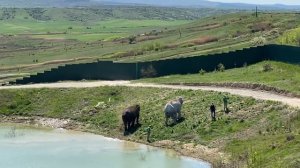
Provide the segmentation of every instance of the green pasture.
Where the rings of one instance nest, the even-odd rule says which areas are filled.
[[[226,70],[226,66],[224,72],[217,71],[211,72],[199,72],[198,74],[186,75],[175,75],[156,78],[142,79],[137,81],[140,82],[165,83],[229,83],[233,83],[238,82],[240,83],[263,84],[284,90],[300,95],[300,66],[280,62],[270,61],[265,61],[253,65],[242,67],[244,68],[238,68]],[[265,69],[266,65],[270,65],[271,69],[266,71]]]
[[[178,141],[182,144],[187,143],[191,143],[204,145],[210,148],[218,148],[230,158],[229,163],[231,167],[238,165],[252,167],[281,167],[281,165],[293,167],[299,165],[299,139],[300,114],[299,110],[292,109],[279,103],[262,101],[226,94],[229,98],[229,107],[231,112],[226,115],[222,109],[222,98],[226,95],[222,93],[185,90],[177,90],[149,88],[107,87],[101,87],[97,88],[75,89],[37,89],[15,90],[2,90],[0,93],[0,115],[6,116],[43,117],[47,117],[65,119],[70,119],[85,124],[88,130],[104,135],[114,137],[122,137],[126,139],[135,141],[146,142],[146,134],[144,129],[150,125],[152,126],[151,137],[152,142],[167,140]],[[136,132],[127,137],[123,137],[123,130],[121,116],[121,111],[128,106],[137,103],[141,105],[141,116],[140,120],[141,126]],[[163,108],[166,102],[175,99],[180,96],[184,96],[184,103],[182,109],[183,121],[171,127],[166,127],[163,111]],[[217,108],[217,121],[212,122],[210,116],[209,107],[212,102],[216,104]],[[218,160],[221,158],[214,158],[216,166],[220,166]],[[287,140],[288,135],[294,137]],[[101,106],[95,107],[100,102]]]
[[[0,70],[2,74],[11,73],[33,73],[47,68],[43,65],[37,66],[38,64],[52,62],[58,62],[73,59],[75,61],[66,61],[70,64],[76,62],[76,59],[83,59],[87,62],[91,62],[97,60],[110,60],[122,62],[150,61],[164,59],[212,54],[225,52],[253,46],[278,42],[278,38],[284,37],[285,33],[296,28],[300,23],[300,19],[297,14],[291,13],[260,13],[257,19],[252,12],[241,12],[229,14],[217,15],[211,15],[197,20],[183,19],[165,19],[157,17],[159,12],[155,10],[148,11],[149,17],[145,18],[125,17],[117,17],[120,13],[113,15],[108,14],[99,9],[86,9],[16,9],[16,13],[7,9],[1,9],[3,16],[5,12],[15,17],[7,19],[0,18],[1,27],[0,28]],[[262,42],[253,40],[258,37],[265,40]],[[144,16],[144,10],[137,10],[137,12]],[[205,41],[205,39],[216,39],[212,41]],[[134,37],[132,44],[128,41]],[[122,13],[127,10],[121,8]],[[164,12],[170,12],[170,9]],[[163,12],[160,16],[164,16]],[[28,66],[32,68],[24,68]]]

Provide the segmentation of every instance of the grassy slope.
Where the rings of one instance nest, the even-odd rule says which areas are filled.
[[[223,72],[216,72],[206,73],[203,75],[199,74],[187,75],[175,75],[157,78],[142,79],[137,82],[170,83],[220,83],[231,82],[252,83],[256,83],[263,84],[292,92],[300,95],[300,65],[293,65],[285,63],[270,61],[266,61],[259,63],[247,67],[228,70],[226,70]],[[266,64],[270,64],[273,70],[266,72],[263,71],[263,66]]]
[[[261,14],[259,18],[255,18],[251,13],[245,12],[204,18],[197,21],[185,20],[181,17],[181,13],[173,9],[157,10],[154,8],[146,12],[149,16],[144,15],[145,11],[138,8],[135,13],[129,15],[143,16],[139,18],[130,16],[121,17],[127,10],[121,8],[113,11],[120,14],[111,15],[112,12],[96,14],[99,11],[94,9],[50,9],[46,11],[41,15],[31,17],[27,10],[21,9],[17,10],[14,18],[0,20],[2,36],[0,36],[0,60],[1,68],[13,67],[14,71],[1,70],[2,73],[18,73],[17,69],[21,66],[35,64],[33,60],[37,59],[39,63],[54,60],[69,59],[87,57],[86,62],[91,62],[98,58],[121,61],[141,61],[195,55],[200,55],[238,49],[250,46],[253,38],[257,36],[264,36],[271,42],[282,32],[289,29],[294,28],[299,24],[300,20],[297,14]],[[196,44],[192,42],[208,36],[220,39],[215,42],[209,42],[205,44]],[[143,34],[150,34],[146,36],[138,36],[139,41],[135,44],[128,44],[128,36]],[[21,73],[35,72],[47,68],[39,67],[31,69],[19,68]],[[251,34],[252,26],[257,23],[257,28],[263,28]],[[179,29],[182,33],[182,38],[179,37]],[[193,15],[194,11],[187,15]],[[49,16],[50,20],[44,19]],[[72,30],[67,28],[72,26]],[[101,12],[106,10],[100,9]]]
[[[0,115],[37,116],[70,119],[82,122],[88,125],[91,129],[108,136],[118,137],[122,135],[121,111],[128,105],[137,103],[141,104],[141,120],[142,126],[132,135],[126,138],[133,140],[137,140],[145,142],[145,135],[144,128],[150,125],[153,126],[151,137],[153,141],[158,141],[167,139],[184,143],[194,143],[219,148],[232,156],[232,166],[239,164],[243,164],[254,167],[280,167],[280,165],[289,166],[299,166],[299,144],[300,112],[277,103],[261,101],[257,101],[251,98],[245,98],[229,95],[231,114],[225,115],[221,110],[223,94],[213,92],[191,91],[178,91],[162,89],[146,88],[106,87],[99,88],[77,89],[39,89],[17,90],[2,90],[0,93]],[[182,110],[185,120],[173,127],[165,127],[163,114],[162,110],[165,103],[170,100],[174,99],[179,96],[183,96],[185,100],[184,105]],[[217,115],[218,119],[215,123],[210,121],[208,109],[211,102],[214,102],[217,106]],[[104,102],[104,106],[97,109],[93,107],[99,102]],[[293,135],[296,139],[289,141],[285,140],[287,135]]]

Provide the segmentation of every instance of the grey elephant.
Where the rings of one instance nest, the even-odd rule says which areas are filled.
[[[183,104],[183,98],[180,97],[178,100],[171,101],[166,104],[164,108],[165,118],[166,119],[165,122],[166,126],[168,126],[168,122],[169,118],[172,118],[174,125],[177,121],[177,120],[181,119],[181,108]]]
[[[139,125],[140,106],[141,105],[134,105],[132,106],[131,106],[125,109],[122,113],[122,118],[124,126],[125,131],[128,131],[129,129],[134,127],[136,122],[136,125]]]

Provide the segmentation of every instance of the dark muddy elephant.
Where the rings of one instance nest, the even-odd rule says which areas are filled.
[[[137,126],[138,125],[139,125],[140,106],[138,105],[133,105],[135,106],[131,106],[125,109],[122,114],[122,118],[124,126],[125,131],[127,131],[135,126],[135,122]]]

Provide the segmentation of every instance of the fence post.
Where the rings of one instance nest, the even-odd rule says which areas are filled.
[[[134,78],[138,79],[138,62],[136,62],[135,65],[136,69],[135,70],[136,74],[135,75],[136,77]]]

